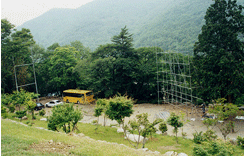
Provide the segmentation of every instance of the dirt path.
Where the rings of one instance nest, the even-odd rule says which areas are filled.
[[[129,118],[125,118],[125,123],[127,124],[129,120],[134,118],[138,114],[144,113],[148,113],[149,117],[149,121],[152,122],[158,117],[164,118],[164,120],[166,120],[170,113],[173,112],[180,116],[181,113],[185,113],[185,120],[189,119],[187,120],[189,121],[185,123],[183,127],[183,131],[187,134],[187,138],[193,138],[193,133],[203,131],[204,133],[207,129],[207,128],[202,122],[203,118],[201,117],[202,113],[200,108],[196,108],[192,109],[191,107],[176,105],[164,104],[160,105],[154,104],[137,104],[133,106],[134,113]],[[84,116],[82,120],[79,122],[88,123],[92,123],[92,121],[96,120],[99,118],[93,116],[94,112],[95,105],[90,104],[86,105],[80,104],[81,105],[75,104],[75,106],[82,109]],[[236,128],[235,129],[236,133],[232,133],[227,136],[228,138],[233,139],[237,137],[238,136],[244,136],[244,120],[238,120],[235,124]],[[117,122],[106,118],[106,126],[116,125],[118,126]],[[215,131],[219,138],[223,138],[221,134],[221,133],[217,127],[214,127],[213,130]],[[168,125],[168,132],[167,130],[168,135],[174,135],[173,133],[173,129],[172,127]],[[99,124],[103,125],[104,123],[104,117],[100,115],[99,120]],[[52,108],[45,108],[47,115],[50,115],[51,113]],[[44,104],[53,99],[46,99],[44,100],[39,101]],[[182,132],[182,128],[181,128],[178,134],[180,137]]]

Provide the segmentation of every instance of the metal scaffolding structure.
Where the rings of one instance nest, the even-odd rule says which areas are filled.
[[[19,89],[19,88],[32,85],[35,85],[35,89],[37,94],[38,94],[37,81],[36,79],[35,68],[33,57],[32,48],[31,51],[31,55],[32,63],[28,64],[15,65],[14,59],[13,57],[14,70],[15,80],[16,90],[18,93]],[[20,68],[25,66],[32,66],[33,70],[34,82],[29,83],[21,85],[18,84],[17,71],[16,73],[17,68]],[[37,102],[39,102],[39,98],[37,98]]]
[[[193,108],[199,98],[193,95],[193,90],[196,88],[192,87],[191,72],[191,58],[188,52],[180,52],[182,53],[174,52],[156,52],[157,75],[158,104],[162,103],[166,103],[180,105],[184,105],[189,106]]]

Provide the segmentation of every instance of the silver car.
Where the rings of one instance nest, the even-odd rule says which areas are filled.
[[[46,107],[53,107],[60,104],[62,104],[64,103],[58,100],[52,100],[45,104]]]

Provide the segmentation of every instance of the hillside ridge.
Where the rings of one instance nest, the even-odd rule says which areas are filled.
[[[56,42],[63,46],[73,41],[78,40],[82,42],[85,46],[90,48],[93,50],[102,44],[111,43],[111,37],[119,33],[122,27],[126,26],[133,35],[135,48],[139,47],[158,46],[166,50],[192,51],[194,43],[197,41],[198,34],[201,32],[201,28],[204,23],[204,18],[207,8],[214,2],[211,0],[176,0],[172,1],[164,0],[116,0],[112,1],[108,0],[95,0],[75,9],[52,9],[40,16],[25,23],[17,29],[24,28],[30,29],[36,42],[46,48]],[[240,4],[244,4],[244,0],[239,0]]]

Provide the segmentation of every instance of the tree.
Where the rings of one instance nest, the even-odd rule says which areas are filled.
[[[194,46],[194,59],[193,63],[195,67],[195,72],[193,77],[196,83],[200,86],[199,91],[204,100],[208,100],[220,98],[227,98],[228,102],[231,103],[233,102],[234,98],[241,96],[244,91],[244,87],[241,83],[244,81],[244,77],[243,73],[244,69],[244,54],[243,49],[244,45],[243,43],[242,36],[244,32],[244,15],[242,14],[243,6],[237,4],[237,0],[215,0],[214,3],[208,9],[205,16],[205,23],[202,27],[202,31],[200,35],[199,33],[198,40]]]
[[[83,45],[80,41],[74,41],[70,43],[70,46],[75,48],[79,53],[79,58],[82,59],[88,58],[88,57],[90,54],[91,50]]]
[[[78,73],[74,70],[76,65],[77,65],[78,60],[79,59],[74,56],[77,56],[78,51],[76,51],[74,47],[57,47],[54,52],[51,53],[46,60],[42,63],[42,68],[38,67],[39,69],[39,74],[43,77],[42,81],[46,83],[44,83],[46,91],[43,92],[45,92],[50,91],[47,93],[52,92],[61,92],[66,89],[73,88],[77,88],[77,82],[79,79]]]
[[[117,94],[117,93],[133,95],[134,85],[134,80],[133,75],[136,71],[135,67],[137,62],[138,57],[136,52],[132,46],[132,34],[129,34],[128,29],[125,27],[121,29],[120,34],[113,37],[111,41],[114,43],[99,46],[96,50],[91,56],[92,64],[91,68],[92,73],[91,74],[91,78],[100,76],[101,73],[105,73],[101,80],[103,80],[100,84],[99,80],[98,82],[101,86],[105,86],[107,90],[101,89],[101,90],[94,86],[94,90],[101,91],[100,96],[110,97]],[[98,79],[93,79],[97,82]],[[100,66],[106,68],[99,68]],[[100,71],[98,72],[92,72],[94,71]]]
[[[100,115],[101,116],[104,111],[104,127],[106,125],[105,118],[106,118],[106,114],[105,113],[107,108],[108,102],[108,100],[106,99],[99,99],[96,101],[95,112],[94,116],[98,117],[98,120]],[[99,120],[97,121],[99,122]]]
[[[19,107],[19,111],[20,111],[20,107],[27,104],[27,102],[37,97],[38,97],[39,94],[36,94],[32,92],[28,92],[24,90],[21,87],[20,91],[13,91],[13,95],[12,93],[11,98],[12,98],[11,101],[14,105]]]
[[[133,112],[132,107],[133,109],[133,101],[132,99],[127,97],[127,96],[116,95],[115,97],[109,99],[108,105],[107,109],[105,113],[108,117],[108,118],[112,120],[116,120],[119,124],[122,124],[122,128],[124,129],[124,135],[126,132],[125,133],[124,122],[124,118],[126,117],[130,117],[130,116]]]
[[[1,43],[3,47],[4,43],[6,44],[9,40],[8,36],[9,37],[10,36],[12,28],[14,28],[14,25],[10,23],[10,22],[5,19],[1,19]]]
[[[176,135],[176,141],[178,144],[177,132],[178,134],[178,128],[182,127],[183,126],[183,122],[180,121],[180,116],[178,116],[174,113],[171,113],[169,118],[167,119],[167,123],[172,126],[174,127],[174,132]]]
[[[3,98],[2,100],[2,104],[12,104],[8,107],[12,107],[11,105],[15,106],[12,108],[14,112],[14,107],[16,106],[19,107],[19,111],[15,113],[18,115],[19,112],[21,115],[19,116],[20,118],[24,116],[21,116],[24,115],[26,111],[25,109],[22,114],[21,111],[20,110],[21,106],[26,106],[27,110],[30,110],[32,114],[32,119],[34,119],[34,109],[36,105],[35,101],[33,100],[39,96],[40,95],[32,92],[28,92],[24,90],[21,87],[20,91],[13,91],[13,94],[5,95],[1,96]]]
[[[35,43],[35,42],[31,33],[29,29],[23,28],[22,30],[18,31],[14,29],[15,30],[11,29],[15,26],[9,22],[5,19],[2,19],[1,22],[1,84],[2,90],[6,93],[12,93],[12,92],[15,88],[14,83],[15,85],[14,72],[14,65],[27,64],[31,62],[30,51],[29,47]],[[18,80],[19,83],[24,82],[31,77],[30,75],[26,73],[27,69],[27,67],[23,67],[17,74]]]
[[[68,133],[75,130],[76,129],[78,129],[77,126],[78,121],[82,119],[83,117],[81,110],[77,109],[74,109],[74,108],[73,104],[65,104],[63,105],[59,105],[55,106],[52,110],[52,114],[48,119],[48,129],[55,131],[59,131],[60,128],[62,128],[65,133]]]
[[[111,41],[116,45],[115,48],[117,51],[117,56],[119,57],[128,58],[132,56],[133,56],[133,47],[132,49],[133,45],[132,43],[133,41],[132,34],[129,34],[128,30],[125,25],[125,27],[123,29],[122,27],[120,34],[116,36],[113,36],[112,40]]]
[[[45,48],[42,47],[37,44],[34,44],[31,48],[31,53],[32,51],[31,58],[32,58],[34,63],[42,63],[44,61],[44,57],[45,53],[46,53]]]
[[[161,52],[164,50],[158,47],[143,47],[135,49],[135,50],[137,54],[138,58],[136,62],[135,68],[133,76],[133,79],[135,83],[133,85],[134,90],[133,91],[133,98],[140,100],[146,100],[148,101],[156,98],[157,96],[157,83],[155,83],[157,80],[157,73],[156,56],[156,52]],[[160,60],[161,57],[157,59]]]
[[[217,99],[216,101],[216,105],[212,106],[214,107],[209,108],[209,112],[215,114],[216,116],[216,118],[214,119],[209,119],[203,122],[210,125],[212,125],[217,126],[221,132],[221,133],[226,141],[226,139],[227,135],[232,132],[234,132],[235,123],[234,121],[237,114],[238,108],[237,106],[229,103],[225,104],[223,103],[227,100],[222,98],[223,99]],[[221,121],[223,122],[218,122]]]
[[[34,101],[33,102],[31,98],[29,101],[27,101],[26,105],[28,110],[30,110],[32,115],[32,120],[35,119],[34,112],[34,108],[36,107],[36,103]]]
[[[149,135],[152,135],[152,133],[155,133],[157,129],[156,129],[155,125],[156,125],[162,122],[164,120],[160,119],[156,119],[153,123],[150,123],[148,119],[148,114],[146,113],[142,113],[144,114],[140,114],[136,115],[136,119],[131,120],[127,123],[130,125],[125,127],[127,130],[129,127],[129,132],[132,134],[134,134],[135,130],[138,134],[138,140],[136,142],[138,143],[135,145],[133,145],[127,137],[127,139],[130,143],[131,144],[137,149],[140,141],[140,136],[143,136],[143,143],[142,148],[146,147],[145,146],[146,141],[146,137]]]
[[[59,43],[54,43],[46,49],[49,51],[53,51],[57,48],[60,47]]]

